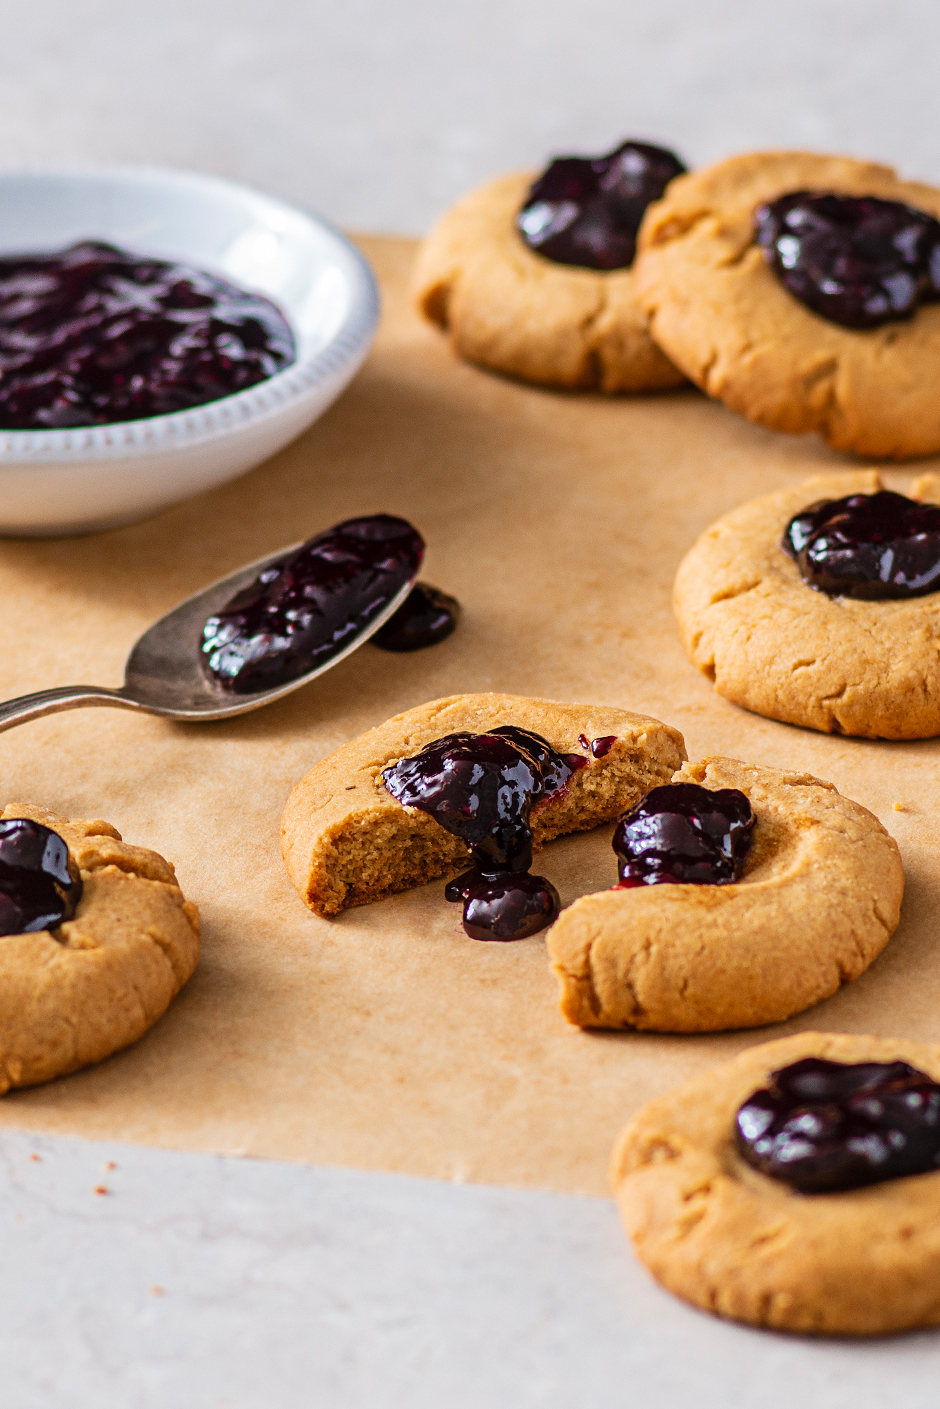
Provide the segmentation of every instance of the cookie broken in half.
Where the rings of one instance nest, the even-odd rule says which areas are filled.
[[[562,834],[589,829],[612,820],[654,786],[667,781],[686,756],[680,732],[652,718],[611,707],[556,702],[492,693],[451,696],[412,709],[369,731],[316,764],[291,792],[282,821],[282,854],[291,879],[307,906],[322,916],[336,915],[345,908],[375,901],[465,868],[471,859],[467,843],[440,825],[428,812],[400,803],[389,791],[382,773],[440,739],[462,732],[480,736],[503,726],[530,731],[558,753],[578,760],[563,788],[531,807],[531,827],[534,849]]]

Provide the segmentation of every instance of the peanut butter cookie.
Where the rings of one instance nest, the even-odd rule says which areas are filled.
[[[560,915],[548,936],[549,955],[561,983],[561,1008],[568,1020],[581,1026],[677,1032],[700,1032],[757,1026],[782,1020],[826,998],[863,972],[884,948],[898,923],[904,878],[897,845],[873,815],[815,777],[720,758],[685,764],[672,781],[697,783],[709,789],[736,789],[748,799],[755,819],[749,853],[739,882],[722,884],[648,884],[584,895]]]
[[[195,970],[199,952],[199,919],[197,907],[183,898],[172,866],[154,851],[123,843],[119,833],[105,821],[65,820],[36,807],[11,805],[2,812],[2,823],[22,818],[50,830],[67,848],[66,887],[80,897],[63,912],[71,916],[45,928],[4,933],[0,939],[0,1090],[37,1084],[100,1061],[136,1041],[154,1024]]]
[[[933,390],[940,375],[940,303],[918,307],[912,317],[864,328],[842,326],[803,304],[776,276],[756,239],[755,215],[759,208],[789,193],[823,192],[903,203],[931,217],[940,216],[940,189],[899,179],[891,168],[851,159],[796,151],[745,154],[674,180],[663,199],[650,207],[641,228],[634,277],[635,294],[648,317],[651,337],[692,381],[736,412],[773,429],[794,433],[817,432],[833,447],[867,456],[902,458],[932,454],[940,450],[940,404]]]
[[[815,477],[791,488],[753,500],[723,516],[702,535],[680,565],[674,588],[674,606],[683,643],[691,661],[713,681],[717,692],[734,703],[771,718],[824,731],[871,738],[910,739],[940,735],[940,591],[901,600],[863,600],[816,591],[804,582],[795,561],[780,545],[789,520],[816,501],[877,493],[883,486],[874,470]],[[911,495],[922,502],[940,502],[940,478],[926,474],[912,484]]]
[[[421,247],[414,279],[416,301],[424,316],[447,331],[455,352],[467,360],[529,382],[566,389],[597,389],[607,393],[663,390],[681,385],[685,379],[649,337],[644,316],[635,300],[633,268],[605,271],[555,263],[526,247],[514,223],[536,173],[519,173],[495,180],[462,199],[438,221]]]
[[[777,1072],[809,1058],[822,1059],[818,1064],[905,1063],[935,1083],[940,1079],[940,1048],[901,1040],[807,1032],[752,1048],[653,1101],[636,1115],[617,1144],[611,1173],[624,1224],[643,1263],[666,1288],[686,1300],[717,1315],[776,1330],[835,1335],[876,1335],[940,1324],[940,1169],[833,1192],[806,1194],[757,1170],[743,1158],[735,1133],[738,1109]]]
[[[573,772],[565,789],[532,809],[531,826],[535,848],[560,835],[608,823],[656,784],[667,781],[686,755],[681,734],[655,719],[614,708],[555,702],[492,693],[451,696],[412,709],[371,730],[316,764],[291,792],[282,821],[282,852],[290,877],[307,906],[326,917],[414,887],[469,865],[470,852],[466,843],[440,826],[429,813],[400,804],[384,784],[383,770],[439,739],[462,730],[481,735],[501,726],[516,726],[537,734],[562,754],[580,754],[586,765]],[[589,745],[603,741],[603,752]]]

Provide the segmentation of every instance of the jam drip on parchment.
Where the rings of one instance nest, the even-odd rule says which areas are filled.
[[[613,848],[618,857],[621,888],[664,883],[689,884],[727,884],[739,880],[750,846],[754,817],[747,796],[735,789],[712,790],[693,783],[680,782],[655,787],[619,820],[613,837]]]
[[[4,429],[49,429],[101,425],[153,417],[197,407],[251,387],[295,361],[294,335],[281,312],[270,300],[189,266],[136,255],[90,239],[53,254],[10,256],[0,259],[0,426]]]
[[[940,1168],[940,1086],[927,1075],[904,1062],[847,1064],[809,1056],[771,1074],[769,1084],[748,1097],[737,1113],[735,1131],[738,1149],[749,1165],[805,1194],[837,1192]]]
[[[518,940],[546,927],[556,918],[560,904],[556,889],[547,879],[531,875],[532,837],[530,818],[532,807],[563,792],[574,772],[589,762],[581,755],[557,753],[542,736],[515,726],[503,726],[481,735],[459,731],[432,742],[413,757],[403,759],[382,772],[386,789],[403,805],[418,808],[432,816],[447,831],[467,843],[474,866],[447,884],[445,899],[464,904],[464,929],[473,939]]]
[[[830,321],[854,329],[868,329],[912,317],[919,306],[940,299],[940,221],[925,212],[899,202],[825,192],[796,191],[761,206],[755,212],[755,237],[776,276],[796,299]]]
[[[406,520],[383,514],[347,520],[307,541],[292,553],[268,567],[205,623],[201,648],[203,667],[214,682],[235,693],[252,693],[278,687],[328,663],[368,628],[417,574],[424,554],[424,540]]]
[[[420,650],[443,641],[455,630],[460,613],[460,606],[455,598],[424,582],[418,582],[403,604],[371,638],[371,643],[389,652],[402,653]]]
[[[940,506],[918,502],[896,492],[884,490],[870,495],[860,494],[814,503],[788,521],[781,546],[795,561],[806,584],[831,596],[848,596],[864,600],[885,600],[918,597],[940,589]]]
[[[82,893],[82,883],[76,866],[70,861],[67,843],[54,831],[30,819],[11,819],[0,822],[0,936],[52,929],[73,916]]]
[[[554,159],[533,184],[517,217],[517,229],[529,248],[553,262],[601,270],[611,270],[630,267],[635,259],[637,233],[649,203],[660,198],[669,182],[687,169],[672,151],[647,143],[627,141],[610,153],[596,158],[566,157]]]

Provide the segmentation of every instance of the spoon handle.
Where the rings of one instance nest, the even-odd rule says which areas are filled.
[[[140,709],[140,705],[120,691],[93,686],[74,686],[57,688],[26,695],[0,704],[0,731],[60,711],[88,706],[107,706]]]

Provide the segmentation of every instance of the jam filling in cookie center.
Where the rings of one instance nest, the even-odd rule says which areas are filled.
[[[5,429],[43,429],[101,425],[163,415],[206,404],[249,387],[275,374],[295,360],[294,336],[282,313],[270,300],[189,266],[136,256],[102,242],[84,241],[52,254],[0,258],[0,425]]]
[[[525,938],[552,923],[561,907],[557,891],[547,879],[531,875],[532,854],[531,807],[564,791],[573,773],[589,762],[581,756],[557,753],[542,736],[515,726],[502,726],[485,735],[457,732],[430,743],[415,756],[403,759],[382,772],[385,787],[401,804],[428,812],[446,831],[466,842],[474,867],[451,881],[444,890],[447,901],[464,902],[464,929],[473,939],[510,940]]]
[[[709,789],[697,784],[680,782],[655,787],[618,821],[612,844],[618,859],[621,888],[667,883],[682,884],[728,884],[739,880],[750,848],[754,818],[748,798],[737,789]]]
[[[940,506],[916,501],[895,492],[884,490],[870,495],[856,494],[841,499],[814,503],[789,520],[782,541],[783,550],[794,559],[806,584],[831,596],[848,596],[864,600],[905,599],[940,590]]]
[[[416,574],[424,554],[424,540],[406,520],[388,515],[376,515],[348,520],[308,540],[300,548],[264,570],[204,624],[201,652],[204,669],[215,683],[236,693],[251,693],[276,687],[302,676],[338,654],[381,613]]]
[[[750,1166],[807,1194],[842,1191],[940,1168],[940,1086],[927,1075],[904,1062],[846,1064],[809,1056],[771,1074],[770,1084],[751,1095],[737,1113],[735,1130],[738,1149]]]
[[[0,936],[52,929],[73,916],[82,893],[82,883],[76,867],[70,861],[67,844],[55,831],[29,819],[0,820]]]
[[[418,582],[402,605],[371,639],[372,644],[390,652],[405,653],[425,648],[443,641],[455,630],[460,613],[460,606],[455,598],[426,583]]]
[[[919,305],[940,299],[940,221],[922,211],[902,203],[868,196],[850,196],[824,192],[796,191],[758,207],[755,216],[755,236],[775,274],[794,297],[829,320],[850,328],[865,329],[912,317]]]
[[[528,248],[554,262],[600,270],[611,270],[631,267],[636,253],[636,236],[648,205],[661,197],[669,182],[687,169],[672,151],[650,144],[628,140],[609,154],[597,158],[565,157],[554,159],[532,185],[517,219],[517,227]]]

